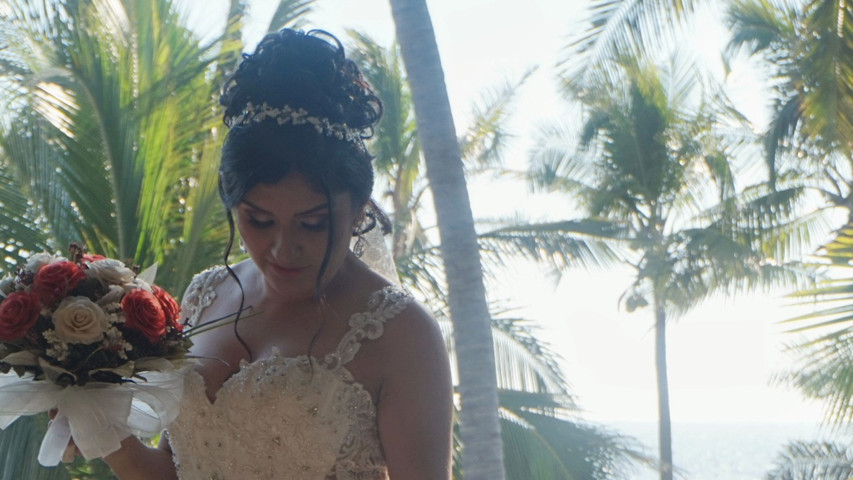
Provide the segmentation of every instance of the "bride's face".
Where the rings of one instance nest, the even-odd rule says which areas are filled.
[[[329,229],[333,228],[332,246],[325,271],[319,285],[324,286],[330,282],[338,272],[349,251],[349,243],[356,217],[348,192],[332,196],[330,205],[325,195],[315,189],[301,174],[293,173],[274,184],[260,184],[252,188],[235,208],[238,228],[247,251],[263,276],[268,292],[275,295],[277,301],[301,301],[313,297],[329,239]]]

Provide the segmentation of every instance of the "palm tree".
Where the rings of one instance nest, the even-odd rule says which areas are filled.
[[[418,123],[418,133],[426,161],[428,176],[437,214],[446,282],[458,356],[461,405],[461,436],[465,447],[463,469],[470,479],[504,480],[505,476],[503,465],[493,344],[479,252],[458,143],[434,33],[426,3],[422,0],[412,1],[390,0],[397,34],[407,72]]]
[[[531,178],[536,186],[576,196],[585,215],[579,222],[607,222],[624,229],[624,237],[613,240],[627,246],[633,253],[622,260],[634,270],[634,285],[622,296],[628,312],[650,307],[654,319],[656,372],[658,382],[660,479],[671,480],[673,463],[666,348],[666,329],[668,322],[677,319],[714,293],[742,291],[770,281],[789,282],[795,277],[765,258],[782,252],[766,241],[763,229],[760,222],[770,211],[784,216],[788,200],[768,193],[760,187],[746,192],[753,196],[748,204],[743,204],[735,180],[734,149],[714,127],[723,123],[722,110],[703,100],[694,106],[691,102],[697,84],[686,64],[675,61],[667,71],[639,58],[623,57],[617,81],[591,88],[583,84],[575,94],[585,107],[585,123],[581,133],[577,153],[565,149],[566,131],[556,127],[545,132],[532,157]]]
[[[629,440],[598,427],[584,424],[575,419],[577,408],[554,355],[536,337],[525,321],[494,312],[492,316],[492,330],[495,346],[504,457],[508,479],[525,479],[537,476],[581,478],[615,478],[630,459],[640,457],[629,445]],[[439,250],[419,219],[426,208],[426,181],[421,175],[423,160],[417,140],[417,131],[398,46],[386,50],[363,33],[349,32],[355,47],[350,49],[366,78],[384,101],[384,114],[372,143],[379,180],[386,189],[382,197],[388,205],[394,228],[392,240],[394,258],[401,278],[437,315],[449,344],[451,356],[455,357],[452,341],[453,326],[447,315],[447,298],[440,281],[441,270]],[[461,137],[460,145],[465,165],[470,173],[481,166],[499,164],[504,139],[509,136],[502,127],[510,113],[510,103],[527,76],[516,82],[509,82],[483,98],[482,104],[474,106],[474,121]],[[548,231],[537,231],[536,226],[522,223],[503,227],[480,235],[481,250],[487,254],[484,266],[489,275],[496,275],[502,259],[510,254],[542,260],[542,251],[549,251],[554,257],[570,256],[564,249],[547,247]],[[462,478],[461,465],[455,464],[455,478]],[[575,243],[595,244],[587,239],[578,239]],[[565,238],[556,245],[563,246],[568,243]]]
[[[853,25],[847,6],[842,3],[830,1],[791,3],[754,0],[739,0],[731,5],[728,17],[733,34],[729,55],[742,51],[764,60],[774,79],[773,97],[774,107],[770,126],[764,136],[766,160],[771,172],[770,183],[779,191],[798,189],[814,193],[815,216],[839,210],[847,214],[846,224],[834,232],[834,238],[822,247],[817,258],[821,267],[828,268],[831,278],[817,287],[797,292],[794,297],[816,306],[814,312],[789,320],[793,333],[809,333],[808,338],[796,341],[790,348],[797,359],[794,369],[780,375],[780,382],[799,388],[806,396],[826,401],[826,420],[837,426],[848,424],[853,418],[850,403],[853,399],[850,363],[853,353],[851,341],[850,276],[849,272],[853,234],[853,119],[853,87],[850,83],[853,54],[850,38]]]

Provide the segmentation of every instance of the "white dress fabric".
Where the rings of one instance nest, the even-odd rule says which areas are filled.
[[[350,328],[340,341],[338,348],[321,359],[306,356],[284,357],[274,351],[271,357],[250,362],[243,361],[238,372],[225,381],[217,393],[213,405],[208,399],[203,378],[195,371],[189,372],[179,416],[169,428],[169,437],[179,478],[186,480],[286,479],[293,480],[386,480],[388,476],[377,430],[376,408],[369,393],[353,377],[346,366],[356,355],[364,339],[377,339],[383,334],[385,322],[399,314],[412,300],[410,295],[396,287],[386,287],[372,294],[364,311],[350,316]],[[214,288],[228,276],[224,267],[217,267],[196,275],[184,299],[184,311],[194,325],[201,313],[215,298]]]

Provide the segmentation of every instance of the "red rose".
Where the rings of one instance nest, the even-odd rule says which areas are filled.
[[[134,289],[125,295],[121,302],[121,306],[126,318],[125,323],[127,327],[138,331],[142,333],[153,343],[158,343],[165,333],[166,316],[157,298],[154,294],[143,289]]]
[[[85,272],[75,263],[68,261],[60,261],[45,265],[36,272],[33,285],[33,291],[46,303],[52,303],[63,298],[81,282],[86,278]]]
[[[41,306],[39,300],[36,296],[26,292],[13,292],[6,297],[0,304],[0,340],[10,341],[22,338],[35,324],[39,316]]]
[[[176,301],[168,292],[157,286],[152,286],[154,296],[157,298],[164,313],[167,325],[178,331],[182,331],[182,326],[179,321],[180,311],[180,307]]]
[[[80,258],[81,262],[92,262],[107,259],[104,256],[95,254],[82,254]]]

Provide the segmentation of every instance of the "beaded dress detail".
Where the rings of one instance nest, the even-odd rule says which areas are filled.
[[[283,357],[276,351],[267,358],[240,364],[240,369],[223,383],[212,404],[208,399],[203,378],[195,370],[189,373],[179,416],[168,429],[179,477],[183,480],[289,479],[294,480],[388,480],[388,475],[377,429],[376,410],[370,395],[353,377],[346,366],[356,355],[364,339],[377,339],[383,334],[385,322],[399,314],[412,300],[410,295],[396,287],[386,287],[370,295],[365,311],[350,316],[348,329],[336,350],[319,359],[306,356]],[[195,277],[184,299],[184,308],[194,325],[201,313],[215,298],[214,288],[227,277],[227,271],[221,266],[201,273]]]

